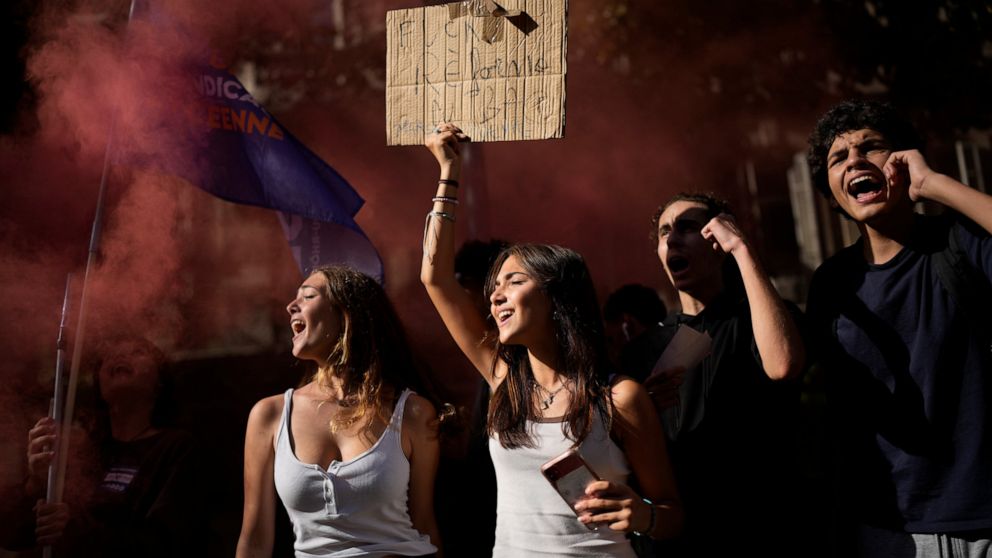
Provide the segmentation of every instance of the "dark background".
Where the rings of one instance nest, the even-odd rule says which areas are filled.
[[[986,2],[820,1],[572,1],[569,7],[566,138],[558,140],[473,145],[466,183],[480,201],[462,210],[461,236],[549,242],[570,246],[586,256],[602,297],[628,281],[651,285],[673,301],[648,237],[650,216],[659,203],[681,190],[710,190],[730,199],[773,276],[805,278],[809,273],[798,258],[786,173],[817,117],[831,104],[854,95],[887,98],[914,118],[929,139],[928,158],[938,170],[953,172],[953,141],[965,138],[987,146],[992,97],[992,11]],[[230,555],[240,524],[241,445],[247,413],[254,401],[297,383],[303,372],[287,355],[289,333],[283,308],[300,280],[274,215],[265,210],[229,205],[169,177],[136,176],[116,171],[111,182],[105,242],[95,287],[92,335],[124,327],[145,333],[176,359],[180,421],[207,443],[210,470],[218,470],[217,545]],[[5,317],[1,342],[0,428],[4,434],[0,479],[7,484],[20,482],[26,427],[47,410],[59,311],[67,272],[82,274],[106,136],[99,53],[121,33],[127,12],[126,1],[8,1],[0,9],[0,312]],[[387,287],[426,365],[433,370],[448,400],[470,407],[477,382],[446,335],[418,280],[422,228],[436,176],[436,165],[424,148],[384,146],[385,10],[421,6],[417,1],[349,0],[292,0],[276,3],[241,0],[218,7],[193,7],[257,99],[293,133],[345,176],[367,201],[357,219],[383,256]]]

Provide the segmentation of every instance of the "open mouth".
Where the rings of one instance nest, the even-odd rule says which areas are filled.
[[[498,327],[502,327],[509,319],[513,315],[513,311],[508,309],[504,309],[496,313],[495,316]]]
[[[294,339],[304,332],[306,328],[305,322],[300,319],[293,319],[290,325],[292,331],[294,335]]]
[[[689,261],[687,258],[680,256],[671,256],[667,261],[668,268],[670,272],[674,275],[682,272],[688,269],[689,265]]]
[[[884,183],[871,175],[864,175],[856,178],[849,183],[848,188],[849,195],[855,197],[857,201],[862,202],[870,201],[879,195],[884,187]]]

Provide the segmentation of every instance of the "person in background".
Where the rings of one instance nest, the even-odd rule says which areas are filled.
[[[652,221],[652,236],[662,268],[676,290],[681,308],[662,323],[665,337],[655,357],[659,357],[679,328],[690,327],[712,338],[711,353],[695,366],[664,369],[644,381],[664,421],[678,487],[686,509],[685,532],[679,540],[657,550],[661,556],[717,556],[730,555],[791,556],[804,553],[796,547],[798,506],[795,498],[800,481],[798,446],[794,429],[800,416],[799,381],[805,362],[805,348],[798,324],[799,310],[781,300],[753,249],[731,214],[727,203],[707,194],[676,194],[655,212]]]
[[[89,439],[74,435],[66,482],[66,501],[48,504],[44,500],[48,469],[55,455],[53,450],[59,437],[57,426],[50,417],[41,418],[28,433],[27,458],[29,473],[24,486],[24,502],[34,504],[30,518],[14,546],[52,546],[57,556],[88,557],[123,557],[128,556],[177,557],[203,555],[203,496],[192,438],[188,433],[165,425],[170,379],[166,371],[166,357],[153,343],[141,337],[123,336],[103,342],[97,354],[95,385],[98,400]]]
[[[608,344],[613,361],[623,373],[639,381],[643,381],[647,377],[660,354],[660,344],[664,338],[662,323],[667,314],[667,309],[656,291],[646,286],[638,284],[627,284],[614,291],[607,298],[603,312]]]

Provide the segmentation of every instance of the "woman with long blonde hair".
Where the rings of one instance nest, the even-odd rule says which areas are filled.
[[[316,365],[316,371],[302,387],[260,400],[250,413],[245,444],[245,496],[243,524],[237,552],[238,558],[272,555],[276,495],[281,499],[293,524],[296,557],[335,556],[439,556],[440,543],[433,508],[434,479],[439,457],[436,409],[427,399],[413,393],[415,368],[400,321],[381,286],[369,277],[345,266],[321,267],[310,274],[287,307],[293,336],[293,355]]]

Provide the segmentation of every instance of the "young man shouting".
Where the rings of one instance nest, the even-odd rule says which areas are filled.
[[[992,349],[992,316],[980,312],[990,298],[992,270],[992,198],[930,168],[919,151],[920,142],[912,126],[885,104],[857,100],[836,105],[821,118],[811,135],[808,159],[816,186],[837,210],[856,223],[862,238],[828,260],[816,271],[810,289],[807,310],[813,333],[814,356],[827,377],[834,460],[838,466],[838,512],[856,526],[855,539],[861,556],[987,556],[992,550]],[[944,217],[924,217],[913,212],[915,201],[936,201],[950,209]]]

